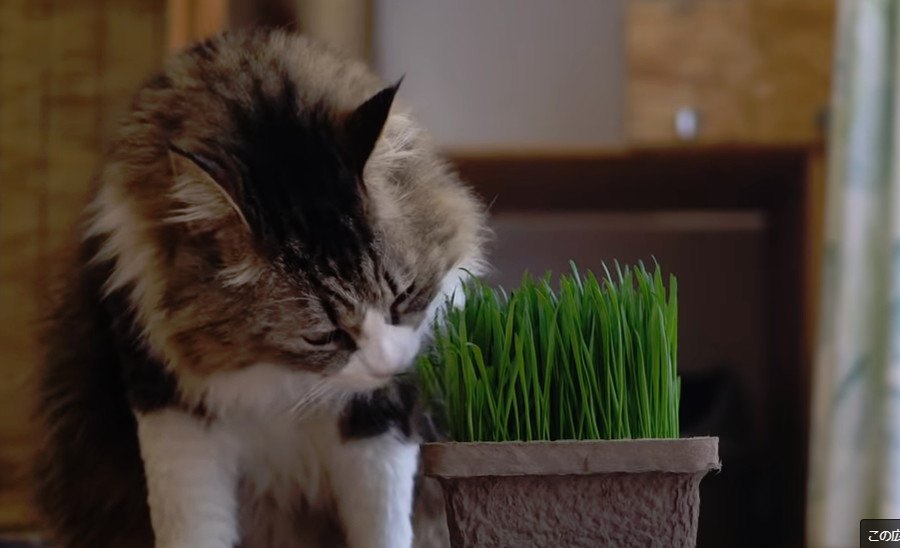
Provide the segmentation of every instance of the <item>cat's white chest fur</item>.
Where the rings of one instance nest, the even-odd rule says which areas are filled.
[[[336,429],[336,417],[315,416],[299,422],[284,418],[262,421],[250,419],[230,419],[221,426],[240,443],[240,452],[238,508],[241,546],[316,546],[314,538],[302,538],[320,529],[319,524],[306,522],[335,508],[335,499],[330,476],[335,471],[327,469],[332,454],[343,449]]]
[[[174,408],[138,415],[139,433],[146,474],[153,525],[159,547],[299,546],[311,527],[298,521],[305,515],[334,511],[351,547],[409,547],[412,542],[411,516],[414,478],[418,462],[418,446],[393,432],[370,438],[346,440],[339,435],[337,412],[320,411],[297,418],[293,412],[300,386],[310,386],[291,373],[263,365],[221,376],[207,385],[207,404],[212,420],[206,420]],[[256,390],[266,386],[265,396]]]
[[[222,427],[239,448],[239,473],[245,486],[244,495],[273,498],[281,507],[288,508],[301,504],[319,505],[330,502],[330,489],[324,469],[330,454],[341,449],[335,425],[337,419],[333,417],[316,416],[298,423],[285,418],[278,418],[267,421],[232,418],[223,422]]]

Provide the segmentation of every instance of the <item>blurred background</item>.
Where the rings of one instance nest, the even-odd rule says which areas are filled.
[[[702,482],[700,546],[854,546],[860,517],[900,517],[900,505],[891,506],[900,460],[893,453],[893,382],[900,382],[900,335],[892,335],[900,316],[900,246],[896,246],[898,205],[900,10],[895,0],[415,0],[0,0],[0,536],[31,532],[36,528],[20,470],[31,444],[26,381],[41,349],[33,328],[58,247],[68,239],[107,140],[136,88],[172,52],[225,28],[260,25],[301,30],[369,63],[389,82],[406,75],[400,94],[491,208],[493,281],[511,286],[524,272],[565,271],[569,258],[596,270],[605,261],[655,260],[679,278],[683,435],[720,435],[723,472]]]

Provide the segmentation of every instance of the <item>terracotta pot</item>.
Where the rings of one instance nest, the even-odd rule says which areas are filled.
[[[696,544],[699,508],[699,483],[707,472],[720,469],[717,437],[666,440],[649,439],[645,440],[424,444],[422,454],[425,474],[437,478],[442,484],[452,545],[457,548],[484,547],[691,547]]]

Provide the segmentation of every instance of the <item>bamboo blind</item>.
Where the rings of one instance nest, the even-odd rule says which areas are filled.
[[[1,0],[0,5],[0,304],[0,474],[0,531],[27,526],[32,519],[25,504],[24,481],[18,471],[29,447],[32,433],[27,420],[30,408],[25,385],[39,353],[33,325],[40,314],[37,301],[48,281],[55,251],[71,236],[74,221],[84,203],[86,191],[99,162],[99,152],[139,82],[159,66],[165,42],[165,6],[162,0]]]

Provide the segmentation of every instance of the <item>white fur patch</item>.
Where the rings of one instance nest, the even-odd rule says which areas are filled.
[[[332,457],[330,464],[332,482],[338,506],[346,531],[349,546],[356,548],[408,548],[412,545],[413,535],[411,516],[413,506],[414,480],[418,465],[419,445],[400,440],[392,435],[384,435],[379,437],[347,442]]]
[[[370,438],[347,441],[338,434],[338,412],[317,411],[299,422],[288,414],[260,417],[252,413],[251,409],[272,409],[260,402],[267,391],[278,397],[278,391],[265,382],[278,379],[273,370],[256,368],[255,379],[244,377],[246,393],[241,401],[259,400],[257,404],[233,407],[230,413],[207,424],[184,412],[170,409],[138,415],[139,435],[147,478],[151,515],[158,546],[166,548],[221,548],[250,539],[248,546],[295,546],[297,508],[305,506],[315,509],[337,508],[350,546],[365,548],[409,548],[413,540],[412,519],[414,480],[418,464],[418,446],[391,433]],[[216,399],[226,398],[226,392],[218,392]]]
[[[94,215],[87,231],[87,236],[106,236],[105,245],[98,251],[97,260],[115,260],[115,269],[103,288],[107,294],[133,283],[137,286],[153,258],[153,248],[144,244],[138,233],[143,223],[140,217],[133,212],[130,203],[122,197],[113,185],[103,185],[92,206]],[[133,296],[142,297],[145,292],[144,288],[134,287]]]
[[[407,369],[411,364],[420,347],[421,335],[417,330],[407,326],[396,326],[388,324],[381,315],[370,310],[366,313],[361,328],[361,334],[356,340],[358,348],[338,375],[359,382],[360,389],[376,388],[384,384],[393,376]]]
[[[249,416],[264,420],[268,420],[274,417],[288,415],[298,403],[309,397],[322,376],[311,372],[295,371],[280,366],[268,364],[258,364],[249,367],[214,373],[202,379],[196,379],[182,383],[181,388],[192,404],[202,402],[213,416]]]
[[[137,415],[138,431],[148,490],[148,499],[157,548],[232,548],[238,540],[236,487],[238,478],[237,449],[217,427],[208,428],[197,419],[181,411],[169,409]]]

